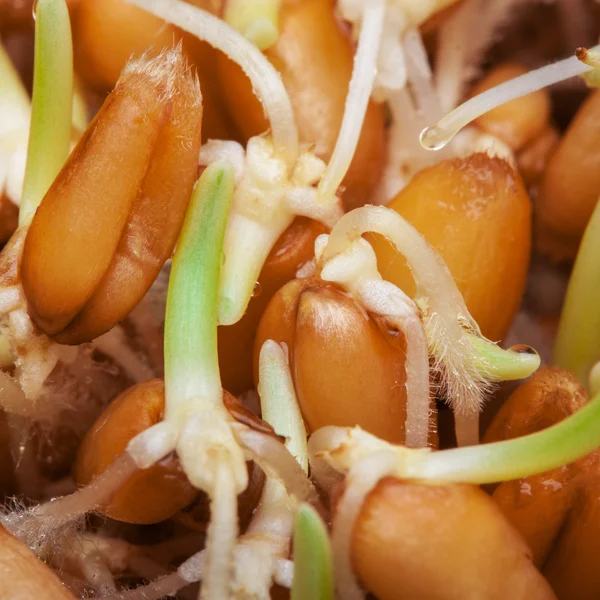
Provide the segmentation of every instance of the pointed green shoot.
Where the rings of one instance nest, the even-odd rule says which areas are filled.
[[[223,243],[230,204],[233,195],[234,179],[233,167],[227,160],[212,163],[201,176],[192,195],[173,260],[167,299],[165,327],[165,377],[166,405],[168,411],[197,399],[221,406],[222,394],[217,351],[217,307]]]
[[[333,600],[334,594],[334,587],[332,554],[330,540],[326,526],[315,510],[309,504],[302,504],[296,513],[293,543],[294,561],[294,579],[291,594],[291,600]]]
[[[27,222],[31,217],[64,164],[69,153],[71,133],[73,82],[73,50],[69,15],[65,0],[37,0],[36,7],[34,74],[31,121],[27,161],[19,218],[20,225]]]
[[[307,433],[297,400],[295,390],[286,356],[281,346],[272,340],[266,340],[261,349],[259,360],[259,381],[258,390],[261,401],[262,416],[274,429],[278,434],[287,437],[286,446],[292,455],[296,458],[307,475],[308,473]]]
[[[490,381],[507,381],[523,379],[533,374],[539,367],[541,363],[540,357],[534,349],[528,346],[519,346],[506,350],[489,341],[467,333],[468,338],[474,350],[472,357],[472,363],[483,376]]]
[[[600,358],[600,312],[597,299],[600,298],[600,201],[596,207],[588,224],[581,243],[571,275],[561,316],[554,351],[554,360],[555,364],[573,373],[584,385],[588,385],[588,380],[591,369]]]
[[[412,464],[407,467],[406,477],[439,482],[457,482],[479,484],[513,480],[544,472],[570,463],[586,455],[600,447],[600,393],[593,400],[577,412],[559,423],[539,432],[510,440],[470,447],[423,453],[411,460]]]

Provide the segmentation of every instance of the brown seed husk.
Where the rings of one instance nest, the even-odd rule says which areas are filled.
[[[174,50],[150,61],[143,59],[130,65],[77,146],[43,200],[31,224],[24,248],[21,273],[31,315],[42,330],[63,343],[76,344],[100,335],[126,316],[143,297],[173,249],[196,177],[202,110],[197,82],[188,72],[180,50]]]

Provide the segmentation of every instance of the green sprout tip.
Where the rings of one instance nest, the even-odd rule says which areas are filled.
[[[600,295],[600,201],[594,211],[585,231],[571,275],[561,316],[553,356],[555,364],[574,374],[584,385],[588,385],[590,370],[600,358],[600,311],[597,306]]]
[[[193,398],[209,399],[220,404],[222,400],[222,392],[219,370],[217,347],[217,302],[223,243],[229,208],[233,194],[234,178],[233,166],[227,161],[219,161],[208,166],[200,178],[192,195],[173,260],[168,292],[165,325],[165,379],[167,406],[186,402]]]
[[[73,57],[72,40],[69,14],[65,0],[36,0],[36,10],[34,68],[31,121],[27,161],[19,217],[19,224],[26,223],[32,216],[68,157],[71,140],[73,89]]]
[[[309,504],[302,504],[296,514],[293,545],[294,555],[294,578],[291,595],[291,600],[333,600],[334,595],[333,586],[333,565],[330,541],[326,526],[315,510]]]

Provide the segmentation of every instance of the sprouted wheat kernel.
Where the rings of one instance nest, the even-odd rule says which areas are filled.
[[[600,104],[598,88],[600,9],[593,0],[557,0],[547,3],[482,0],[0,0],[0,599],[49,598],[252,600],[451,600],[476,599],[595,600],[600,597],[600,385]]]

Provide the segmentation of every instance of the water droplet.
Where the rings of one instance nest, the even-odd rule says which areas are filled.
[[[260,283],[261,282],[256,282],[253,289],[252,296],[252,297],[256,297],[260,295],[262,291],[262,287]]]
[[[34,1],[32,5],[32,16],[35,23],[37,17],[36,12],[37,14],[38,1],[40,0],[34,0]]]
[[[510,351],[518,353],[523,354],[538,355],[537,351],[533,348],[527,345],[523,344],[519,344],[513,346],[509,348],[509,352]]]
[[[423,148],[434,151],[440,150],[451,140],[455,133],[448,133],[436,126],[431,127],[427,127],[423,129],[420,135],[420,142]]]

